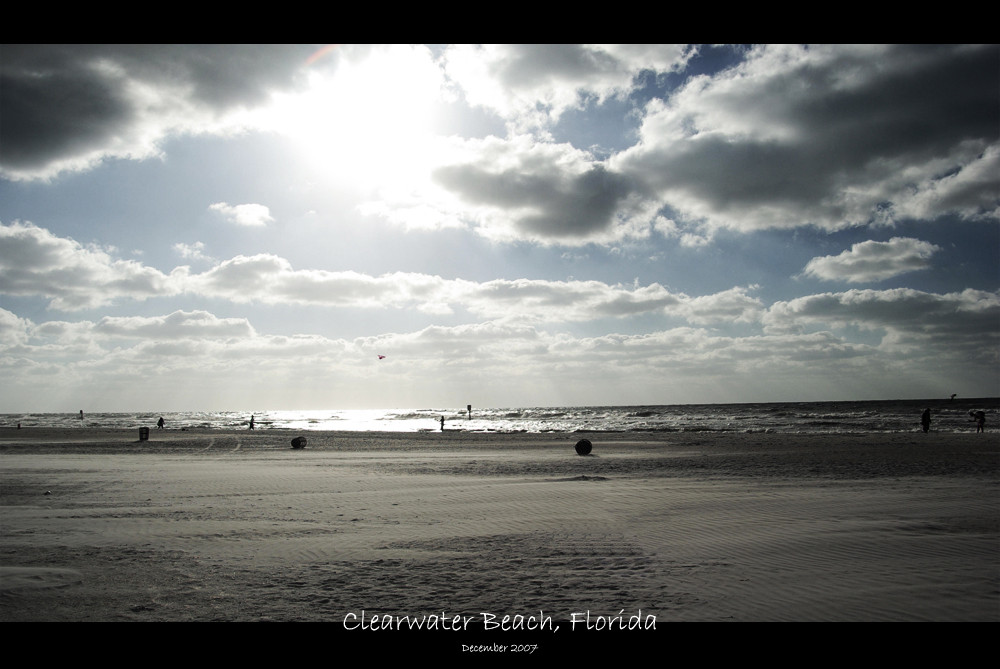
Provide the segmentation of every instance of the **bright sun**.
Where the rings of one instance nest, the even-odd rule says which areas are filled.
[[[339,51],[335,66],[314,65],[308,74],[309,86],[306,92],[278,97],[268,114],[267,125],[297,141],[304,157],[330,178],[342,183],[346,181],[367,190],[411,190],[427,180],[429,169],[443,158],[444,142],[431,131],[435,109],[440,104],[443,87],[442,75],[426,50],[402,44],[368,48],[363,56]]]

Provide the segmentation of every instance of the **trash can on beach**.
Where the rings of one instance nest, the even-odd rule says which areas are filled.
[[[139,432],[139,440],[144,441],[148,440],[149,436],[149,427],[140,427]]]

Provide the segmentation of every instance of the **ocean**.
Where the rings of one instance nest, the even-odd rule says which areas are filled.
[[[955,399],[839,401],[835,402],[792,402],[631,406],[488,408],[472,407],[471,417],[465,408],[443,407],[412,409],[346,410],[256,410],[200,412],[141,412],[109,413],[96,412],[70,413],[0,413],[0,427],[31,426],[69,428],[120,428],[153,427],[161,415],[168,429],[247,429],[252,414],[257,429],[418,432],[440,430],[443,416],[446,431],[510,433],[583,432],[695,432],[824,434],[921,432],[920,415],[928,407],[932,414],[931,432],[975,432],[975,424],[968,412],[985,411],[987,431],[997,427],[1000,398]]]

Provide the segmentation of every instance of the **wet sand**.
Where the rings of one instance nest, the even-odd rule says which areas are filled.
[[[817,436],[768,434],[509,434],[152,430],[147,442],[131,430],[0,429],[0,621],[303,621],[328,623],[341,640],[393,638],[395,626],[458,619],[481,640],[508,644],[535,619],[535,639],[595,639],[603,626],[632,628],[619,633],[638,640],[652,620],[659,633],[677,621],[1000,621],[1000,438],[994,433]],[[576,455],[574,444],[583,437],[595,444],[589,456]],[[291,449],[290,439],[307,435],[307,448]],[[439,641],[463,654],[456,636]]]

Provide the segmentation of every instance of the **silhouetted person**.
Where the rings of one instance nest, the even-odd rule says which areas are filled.
[[[157,428],[159,429],[163,429],[164,427],[165,422],[162,416],[158,418],[157,424]]]
[[[970,410],[969,414],[972,416],[976,423],[977,427],[976,432],[979,433],[984,432],[985,416],[985,412],[981,410],[975,411]]]
[[[79,415],[79,419],[83,420],[84,418],[84,414],[83,410],[80,410]]]
[[[249,424],[249,430],[255,430],[255,420],[254,415],[252,415]]]
[[[921,421],[923,432],[928,433],[931,421],[930,409],[928,407],[922,414]]]
[[[441,416],[440,421],[440,428],[442,432],[444,431],[445,427],[445,420],[444,416]]]

